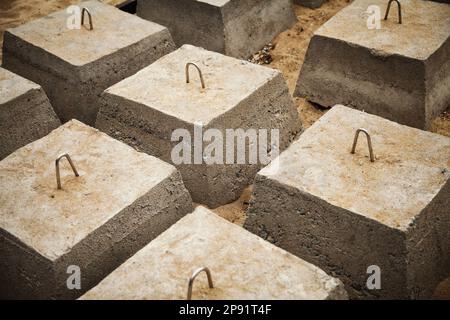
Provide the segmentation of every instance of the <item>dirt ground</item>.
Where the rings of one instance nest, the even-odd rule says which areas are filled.
[[[293,92],[296,84],[297,78],[303,62],[309,42],[314,32],[318,28],[340,10],[349,4],[352,0],[330,0],[319,9],[310,9],[295,5],[295,11],[298,18],[298,22],[273,40],[275,47],[271,52],[273,60],[268,66],[282,71],[288,84],[290,91]],[[78,3],[80,0],[0,0],[0,45],[3,41],[3,31],[8,28],[14,27],[29,21],[46,15],[50,13],[64,8],[71,4]],[[218,208],[213,210],[219,215],[234,223],[242,226],[246,217],[245,210],[247,209],[251,194],[251,186],[245,190],[240,199],[230,204]],[[293,98],[298,107],[299,115],[305,128],[310,126],[327,111],[312,104],[301,98]],[[433,122],[431,131],[450,137],[450,105],[448,110]],[[450,299],[450,279],[437,290],[436,298],[445,298]],[[103,2],[115,5],[125,0],[102,0]]]

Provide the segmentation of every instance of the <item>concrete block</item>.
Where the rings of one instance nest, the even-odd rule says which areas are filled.
[[[61,124],[54,111],[45,93],[40,86],[0,67],[0,160],[21,147],[48,134],[52,130],[56,128]]]
[[[92,287],[123,262],[187,213],[192,211],[192,201],[182,182],[181,176],[174,167],[146,154],[137,152],[128,146],[104,134],[73,119],[45,137],[23,147],[0,162],[0,284],[0,298],[63,299],[76,298]],[[79,175],[75,176],[65,159],[61,160],[60,167],[62,189],[58,189],[55,177],[55,159],[63,153],[68,153]],[[74,271],[69,266],[77,266],[81,273],[81,289],[68,290],[67,282],[77,284],[76,280],[69,278]]]
[[[187,215],[131,258],[107,277],[98,285],[80,298],[85,300],[96,299],[141,299],[145,300],[172,299],[182,300],[187,298],[189,278],[196,269],[205,267],[209,269],[214,287],[209,289],[206,278],[203,274],[196,278],[192,293],[192,299],[225,300],[263,300],[308,299],[312,300],[333,299],[346,299],[347,295],[340,281],[329,276],[318,268],[280,249],[256,236],[216,215],[203,207],[197,207],[193,213]]]
[[[291,26],[296,20],[291,0],[261,0],[257,1],[251,0],[241,0],[237,1],[227,0],[138,0],[137,15],[168,27],[177,45],[190,44],[238,58],[247,58],[272,40],[277,35]]]
[[[294,0],[294,3],[302,6],[314,9],[317,8],[321,7],[327,0]]]
[[[97,1],[82,2],[79,6],[88,8],[92,16],[93,30],[89,30],[88,17],[86,16],[85,26],[80,29],[70,29],[67,24],[72,15],[63,10],[14,28],[5,31],[3,50],[3,66],[41,85],[47,94],[57,114],[63,122],[75,118],[89,125],[94,125],[98,108],[98,96],[109,86],[133,74],[162,56],[174,50],[175,46],[167,28],[126,13],[116,8]]]
[[[272,164],[260,171],[255,179],[254,192],[245,226],[249,230],[341,279],[352,298],[429,298],[438,283],[450,275],[450,138],[397,124],[379,117],[341,106],[336,106],[312,126],[279,157],[278,170],[273,170]],[[350,152],[356,130],[362,127],[369,131],[376,160],[372,163],[368,157],[368,145],[364,134],[360,135],[355,155]],[[369,290],[366,285],[369,278],[368,267],[375,265],[381,269],[381,290]]]
[[[392,3],[388,20],[383,20],[387,2],[383,0],[355,0],[317,30],[311,40],[297,84],[295,95],[304,97],[309,100],[324,106],[332,106],[336,104],[344,104],[404,124],[423,129],[428,129],[432,120],[450,105],[450,23],[450,6],[429,1],[413,0],[401,1],[402,13],[402,24],[398,24],[397,7],[396,3]],[[367,10],[370,5],[377,5],[381,10],[381,29],[369,29],[367,23],[369,16]]]
[[[226,138],[226,129],[269,129],[279,129],[281,151],[285,148],[301,129],[301,124],[295,107],[282,74],[278,71],[249,63],[189,45],[186,45],[176,51],[167,55],[138,73],[107,89],[103,95],[103,102],[98,115],[96,125],[100,130],[141,150],[173,164],[171,154],[178,141],[172,142],[172,133],[178,129],[184,129],[188,131],[193,141],[195,137],[195,127],[202,125],[203,132],[216,128]],[[208,165],[203,157],[195,164],[195,146],[192,141],[189,155],[190,163],[177,164],[185,183],[195,202],[214,207],[233,201],[239,197],[245,187],[252,183],[254,176],[261,166],[260,162],[253,164],[247,161],[243,164],[226,164],[225,155],[222,162]],[[191,83],[185,83],[185,66],[187,62],[196,63],[203,72],[206,88],[202,90],[195,68],[191,69]],[[223,145],[224,149],[228,141],[224,141]],[[209,144],[204,142],[203,149]]]

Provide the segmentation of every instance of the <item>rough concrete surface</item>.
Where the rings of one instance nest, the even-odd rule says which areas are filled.
[[[404,124],[419,128],[429,128],[431,121],[450,105],[450,39],[450,6],[429,1],[411,0],[402,1],[402,11],[403,23],[398,25],[396,4],[393,4],[388,20],[381,20],[381,29],[368,29],[367,20],[369,16],[367,10],[370,5],[379,5],[384,16],[386,2],[382,0],[355,0],[316,31],[310,43],[298,81],[295,95],[304,97],[323,106],[330,106],[340,103]]]
[[[294,0],[294,3],[305,7],[312,8],[318,8],[328,0]]]
[[[102,131],[143,151],[156,156],[168,162],[172,162],[171,153],[173,149],[179,142],[171,142],[172,133],[177,129],[187,129],[194,138],[194,125],[202,123],[204,132],[211,128],[220,130],[225,138],[225,129],[269,129],[280,129],[280,149],[284,150],[301,129],[301,124],[284,80],[280,72],[189,45],[186,45],[176,51],[167,55],[143,70],[106,90],[103,96],[103,102],[95,125]],[[240,196],[244,188],[252,183],[255,174],[261,167],[260,163],[252,164],[248,161],[244,164],[208,164],[204,161],[200,164],[185,164],[177,165],[182,175],[183,179],[195,202],[213,207],[234,201]],[[206,89],[202,89],[196,69],[191,68],[191,83],[186,83],[184,69],[187,62],[197,63],[202,71],[205,79]],[[193,162],[194,147],[192,142],[190,156]],[[208,146],[210,142],[205,142],[204,147]],[[224,141],[224,153],[226,145]]]
[[[86,1],[79,6],[88,8],[92,15],[94,30],[88,30],[88,19],[86,15],[85,26],[80,29],[68,29],[67,22],[70,14],[63,10],[5,31],[3,51],[3,66],[41,85],[46,92],[57,114],[63,122],[75,118],[92,126],[95,122],[98,106],[98,97],[104,89],[133,74],[162,56],[174,50],[175,46],[167,28],[121,11],[113,7],[97,1]]]
[[[73,119],[44,137],[18,150],[0,162],[0,257],[0,298],[30,298],[34,299],[75,298],[96,284],[119,265],[187,213],[192,211],[192,201],[177,170],[172,166],[146,154],[137,152],[128,146]],[[55,159],[63,153],[69,153],[80,176],[76,178],[65,158],[60,162],[62,190],[56,188]],[[81,290],[67,290],[67,267],[75,265],[81,268]]]
[[[56,128],[61,124],[54,111],[46,95],[40,86],[0,67],[0,160],[21,147],[48,134],[52,130]]]
[[[196,279],[192,295],[192,299],[221,299],[226,300],[257,299],[307,299],[311,300],[334,299],[346,299],[347,295],[340,281],[329,276],[318,268],[280,249],[237,226],[219,217],[203,207],[198,207],[193,213],[187,215],[131,258],[107,277],[97,286],[85,294],[81,299],[186,299],[187,295],[188,281],[193,271],[201,267],[210,268],[214,288],[209,289],[205,274],[200,274]]]
[[[450,139],[445,137],[394,123],[384,119],[342,106],[336,106],[309,128],[279,157],[278,170],[271,164],[257,174],[252,198],[245,227],[282,248],[314,264],[342,280],[352,298],[425,298],[430,296],[438,283],[450,275]],[[359,139],[355,155],[350,153],[356,128],[366,128],[371,135],[376,162],[369,161],[367,141],[362,133]],[[366,290],[367,268],[371,265],[378,265],[381,269],[381,290]]]
[[[238,58],[247,58],[273,39],[276,35],[290,27],[296,20],[292,7],[292,0],[261,0],[257,1],[251,0],[139,0],[137,11],[138,16],[157,22],[168,27],[176,43],[180,46],[184,44],[190,44]]]

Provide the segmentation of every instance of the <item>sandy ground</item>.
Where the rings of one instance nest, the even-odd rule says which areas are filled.
[[[297,78],[303,62],[309,42],[315,30],[340,10],[349,4],[352,0],[331,0],[318,9],[310,9],[295,5],[295,11],[299,21],[272,41],[275,46],[271,53],[274,61],[268,66],[278,69],[283,72],[291,92],[293,92],[296,84]],[[80,0],[0,0],[0,45],[3,40],[3,31],[8,28],[14,27],[29,21],[46,15],[50,13],[64,8],[71,4],[78,3]],[[245,213],[251,196],[251,185],[244,192],[238,200],[233,203],[214,209],[217,214],[232,222],[242,226],[246,217]],[[311,125],[328,110],[313,105],[302,98],[293,98],[298,107],[299,115],[305,129]],[[449,109],[434,121],[431,131],[450,137],[450,105]],[[450,299],[450,279],[438,288],[435,297]],[[115,5],[125,0],[102,0],[103,2]]]

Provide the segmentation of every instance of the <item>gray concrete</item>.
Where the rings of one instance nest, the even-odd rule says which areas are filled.
[[[48,134],[52,130],[56,128],[61,124],[44,92],[40,86],[0,67],[0,160],[21,147]]]
[[[342,279],[351,298],[429,298],[438,283],[450,275],[450,138],[401,125],[369,114],[341,106],[335,106],[312,126],[279,157],[278,167],[271,164],[259,172],[255,179],[254,191],[245,228],[272,242],[278,246],[321,268],[326,272]],[[364,135],[360,136],[355,154],[350,153],[355,132],[360,127],[367,129],[371,135],[376,161],[369,161],[367,142]],[[381,267],[381,290],[368,290],[366,283],[369,276],[367,269],[371,264]]]
[[[291,26],[296,20],[292,7],[291,0],[263,0],[257,1],[249,0],[138,0],[137,16],[159,23],[168,27],[177,45],[190,44],[238,58],[247,58],[272,40],[277,35]]]
[[[280,129],[280,150],[285,149],[301,129],[301,124],[295,107],[282,74],[278,71],[239,60],[189,45],[185,45],[129,78],[107,89],[103,96],[103,103],[97,119],[96,126],[108,134],[133,146],[138,149],[172,163],[171,152],[178,142],[171,142],[172,133],[177,129],[186,129],[194,138],[194,126],[198,123],[203,124],[203,132],[211,128],[219,130],[225,137],[225,129],[245,129]],[[246,186],[252,183],[255,174],[261,167],[260,163],[250,164],[248,160],[245,164],[207,164],[203,160],[201,164],[186,164],[177,165],[182,175],[183,179],[195,202],[214,207],[230,202],[238,198]],[[205,77],[206,89],[202,89],[195,68],[191,70],[191,83],[186,83],[184,69],[186,62],[197,62]],[[194,152],[193,148],[189,148],[190,156]],[[210,143],[203,143],[205,147]]]
[[[383,16],[386,6],[386,0],[356,0],[351,4],[342,10],[316,31],[310,43],[294,94],[324,106],[330,106],[340,103],[413,127],[428,129],[432,120],[450,105],[450,19],[450,6],[429,1],[411,0],[402,2],[403,24],[398,24],[396,3],[393,3],[388,21],[381,20],[381,29],[368,30],[367,23],[368,15],[366,11],[371,4],[380,6]]]
[[[210,268],[214,288],[208,288],[205,274],[200,274],[196,279],[192,294],[192,299],[223,300],[270,300],[274,299],[283,300],[296,299],[300,300],[347,299],[347,294],[341,281],[331,277],[318,268],[280,249],[216,215],[203,207],[198,207],[193,213],[187,215],[131,258],[107,277],[97,286],[80,298],[85,300],[98,299],[125,300],[135,299],[144,300],[175,299],[182,300],[187,298],[188,281],[193,271],[201,267]]]
[[[314,9],[317,8],[321,7],[327,0],[294,0],[294,3],[302,6]]]
[[[192,211],[192,201],[177,170],[172,166],[144,153],[139,153],[128,146],[104,134],[73,119],[43,138],[23,147],[0,162],[0,256],[0,298],[60,299],[76,298],[92,287],[123,262],[187,213]],[[57,189],[55,175],[55,159],[64,152],[70,155],[80,175],[75,177],[66,159],[60,163],[62,190]],[[81,290],[68,290],[66,283],[69,276],[67,270],[72,264],[81,268]]]
[[[104,89],[133,74],[162,56],[174,50],[175,46],[167,28],[142,19],[96,1],[87,1],[79,5],[88,8],[92,14],[94,29],[91,31],[87,29],[88,23],[80,29],[71,30],[67,26],[67,21],[70,15],[64,10],[5,31],[3,49],[3,66],[12,71],[41,85],[47,94],[60,119],[64,122],[74,118],[90,125],[94,125],[98,108],[98,97]]]

